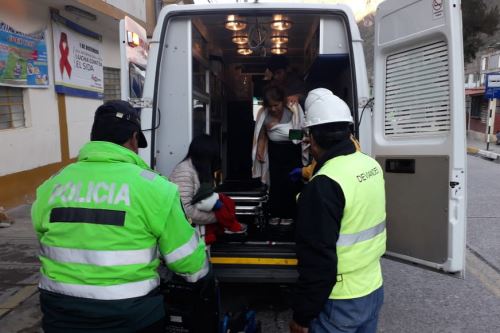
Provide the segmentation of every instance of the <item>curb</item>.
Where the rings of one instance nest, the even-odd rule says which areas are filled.
[[[495,152],[484,150],[475,147],[469,146],[467,148],[467,153],[473,155],[479,156],[489,160],[499,162],[500,164],[500,154],[499,154]]]
[[[4,302],[0,304],[0,318],[2,318],[10,312],[38,291],[38,285],[27,285],[22,288],[15,293],[7,299]]]

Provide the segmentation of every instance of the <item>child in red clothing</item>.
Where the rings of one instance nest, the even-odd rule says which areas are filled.
[[[214,243],[218,235],[222,234],[223,232],[228,234],[237,233],[242,233],[246,232],[247,226],[239,222],[236,217],[235,210],[235,203],[231,198],[221,193],[212,193],[211,195],[195,203],[196,208],[203,211],[213,211],[217,219],[217,223],[211,224],[205,226],[205,241],[207,245]]]

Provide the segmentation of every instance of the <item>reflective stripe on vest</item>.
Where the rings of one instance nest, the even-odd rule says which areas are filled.
[[[148,249],[132,250],[117,250],[109,251],[76,249],[50,246],[41,243],[41,255],[57,262],[70,263],[87,264],[99,266],[114,266],[140,264],[147,264],[153,261],[157,256],[157,246]]]
[[[106,286],[72,284],[55,281],[41,274],[39,286],[42,289],[61,294],[70,296],[88,298],[102,300],[116,300],[144,296],[159,285],[159,278],[152,279],[122,284]]]
[[[197,232],[194,232],[193,235],[189,241],[183,245],[171,252],[171,253],[164,255],[164,258],[167,264],[170,264],[174,262],[182,259],[190,255],[198,248],[199,244],[199,238]]]
[[[151,171],[147,170],[143,170],[140,175],[145,178],[149,180],[153,180],[157,175],[157,174]]]
[[[377,225],[373,227],[354,234],[340,234],[338,239],[336,243],[337,246],[348,246],[371,239],[375,237],[384,231],[386,226],[386,220]]]
[[[192,274],[181,274],[177,273],[177,275],[184,277],[184,279],[188,282],[192,282],[192,283],[196,282],[200,279],[204,277],[208,273],[210,268],[209,265],[208,260],[206,259],[203,266],[202,267],[199,271]]]

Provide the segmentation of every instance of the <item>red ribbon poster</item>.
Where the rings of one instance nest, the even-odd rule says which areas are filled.
[[[61,32],[59,44],[60,58],[59,64],[61,75],[63,78],[64,76],[64,71],[66,70],[67,75],[70,79],[72,69],[71,65],[69,62],[69,48],[66,33],[62,32]]]
[[[89,31],[71,22],[71,25],[66,25],[61,22],[60,16],[58,21],[52,21],[53,38],[55,61],[54,72],[56,92],[68,95],[90,98],[102,99],[103,95],[103,71],[102,48],[102,42],[94,36],[88,36]]]

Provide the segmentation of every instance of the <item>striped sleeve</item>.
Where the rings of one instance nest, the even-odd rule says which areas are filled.
[[[160,251],[169,269],[182,276],[189,282],[195,282],[204,277],[208,272],[209,268],[205,245],[204,241],[201,239],[195,230],[189,223],[183,209],[178,192],[176,192],[172,202],[171,208],[168,214],[164,229],[159,238],[159,243]]]

